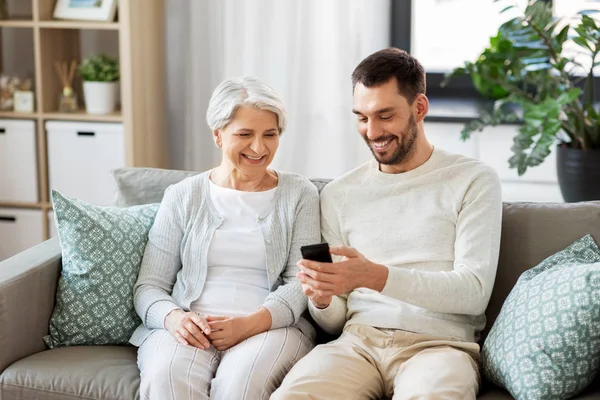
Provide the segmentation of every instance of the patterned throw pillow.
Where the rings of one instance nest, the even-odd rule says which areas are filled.
[[[568,399],[583,390],[594,378],[600,367],[600,250],[591,236],[587,235],[560,252],[544,260],[537,266],[523,273],[505,302],[499,316],[486,339],[482,350],[483,370],[488,379],[505,388],[517,399],[532,400],[553,400]]]
[[[49,334],[43,339],[50,348],[74,345],[126,344],[134,330],[141,322],[133,307],[133,286],[136,282],[148,235],[158,209],[158,204],[153,204],[124,208],[94,206],[80,200],[68,198],[53,190],[52,197],[55,219],[61,243],[63,268],[59,280],[55,307],[50,321]]]

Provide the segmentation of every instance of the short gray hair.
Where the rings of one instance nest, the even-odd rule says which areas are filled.
[[[259,79],[254,77],[241,77],[226,80],[219,85],[214,91],[210,99],[206,115],[207,123],[211,130],[216,130],[221,129],[230,123],[237,109],[245,104],[262,110],[274,112],[278,119],[278,124],[279,134],[283,133],[287,124],[287,117],[281,99],[274,89]]]

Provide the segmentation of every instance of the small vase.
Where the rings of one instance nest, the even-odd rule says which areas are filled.
[[[115,111],[116,105],[118,82],[87,82],[83,82],[83,87],[87,113],[100,115],[101,114],[108,114]]]
[[[65,87],[61,93],[59,101],[59,112],[68,113],[75,112],[79,110],[78,103],[78,98],[76,93],[69,87]]]

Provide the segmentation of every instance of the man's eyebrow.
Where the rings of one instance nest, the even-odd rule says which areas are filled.
[[[375,114],[380,114],[392,111],[394,111],[394,107],[387,107],[385,108],[380,109],[376,111],[375,110]],[[360,115],[364,115],[359,111],[354,109],[351,111],[355,114]]]

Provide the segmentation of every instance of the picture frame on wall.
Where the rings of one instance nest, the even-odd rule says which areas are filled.
[[[106,22],[110,22],[114,20],[116,12],[118,0],[57,0],[54,10],[53,16],[55,19],[74,20],[102,21]]]

